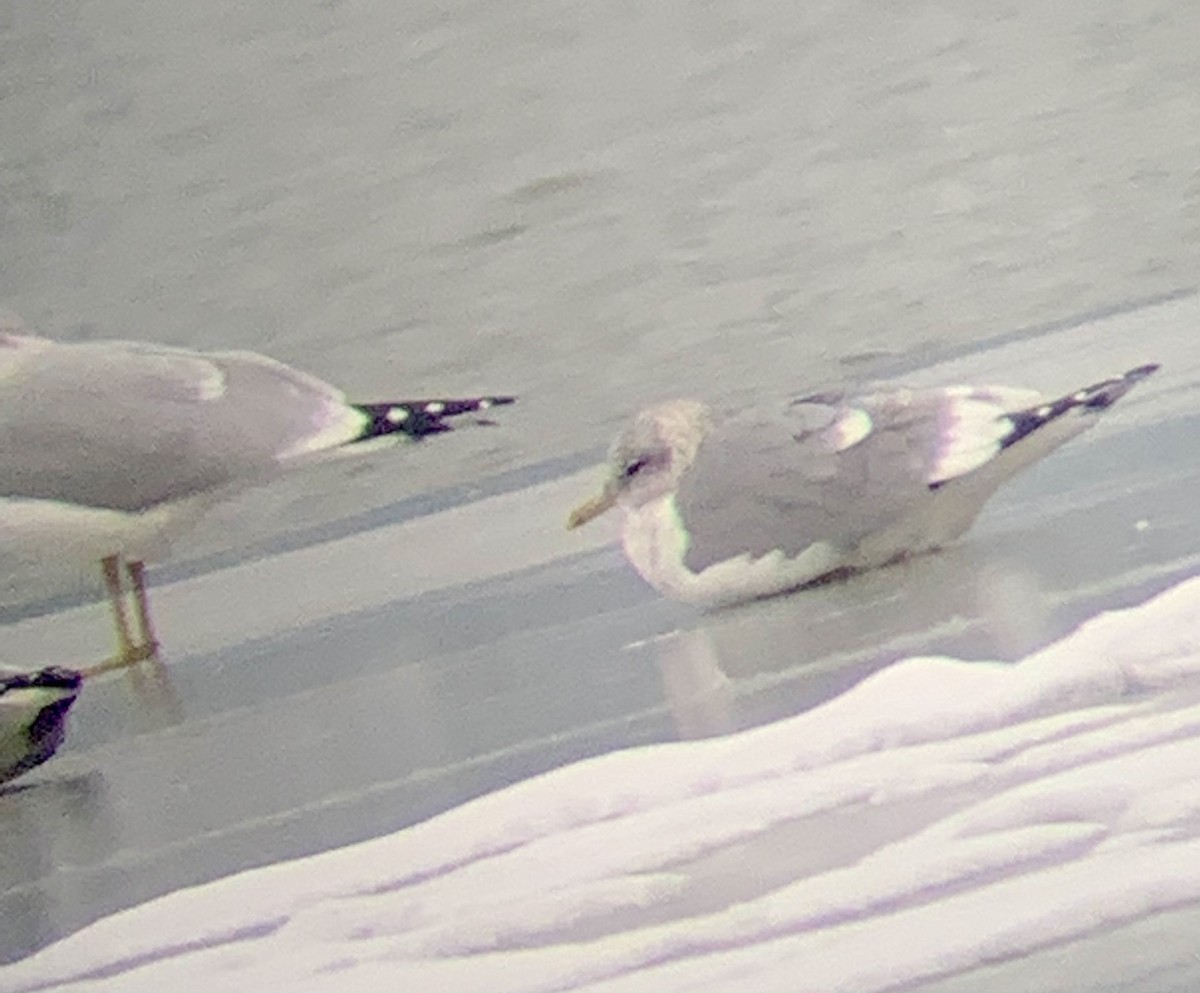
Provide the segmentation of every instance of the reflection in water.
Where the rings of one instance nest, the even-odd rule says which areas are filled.
[[[0,795],[0,921],[0,962],[16,960],[100,917],[173,889],[276,859],[296,857],[393,829],[427,801],[424,794],[413,800],[414,782],[457,760],[460,737],[473,741],[497,726],[475,710],[464,714],[465,691],[438,668],[412,664],[395,668],[394,648],[379,663],[394,667],[326,685],[291,691],[298,673],[346,662],[323,643],[280,651],[277,664],[239,657],[226,670],[217,659],[204,666],[144,664],[88,682],[82,747],[62,755],[25,788]],[[441,809],[463,799],[462,782],[449,783],[432,808]],[[245,690],[256,682],[275,686],[275,694],[246,704]],[[469,680],[487,668],[492,656],[480,652],[477,667],[461,676]],[[464,773],[479,778],[473,792],[486,790],[485,768]],[[88,721],[104,722],[106,735],[88,734]],[[425,792],[436,793],[441,780],[425,785]],[[71,779],[75,769],[99,770]]]
[[[736,730],[731,682],[720,667],[711,636],[705,626],[689,630],[676,632],[655,641],[657,663],[662,680],[665,697],[680,739],[693,739],[714,736]]]
[[[135,705],[136,733],[154,731],[180,724],[186,716],[180,696],[167,666],[159,659],[155,657],[129,669],[127,680]]]
[[[954,549],[795,594],[701,615],[695,627],[649,643],[662,676],[665,693],[681,739],[718,734],[811,707],[845,690],[876,669],[907,655],[940,652],[976,659],[1015,659],[1033,650],[1051,638],[1051,612],[1034,571],[984,555],[967,546]]]
[[[98,770],[67,778],[39,778],[0,789],[0,877],[11,884],[0,897],[0,920],[4,921],[5,939],[2,960],[10,960],[38,948],[63,931],[62,912],[76,902],[85,902],[91,895],[75,891],[87,885],[87,877],[73,872],[75,866],[105,861],[119,847],[117,821],[103,775]]]
[[[1051,611],[1037,574],[1012,562],[996,561],[985,566],[974,578],[974,589],[977,600],[977,613],[983,620],[995,646],[995,654],[1002,658],[1018,658],[1030,653],[1051,639]]]
[[[123,827],[104,774],[96,767],[72,776],[70,759],[49,762],[36,775],[0,789],[0,878],[7,884],[0,898],[0,918],[4,923],[3,961],[28,953],[88,919],[78,911],[94,902],[90,889],[95,883],[86,868],[110,862],[122,847]],[[104,688],[89,680],[80,704],[108,709],[114,692],[123,697],[131,734],[138,735],[171,727],[183,721],[184,709],[168,668],[158,659],[104,677]]]

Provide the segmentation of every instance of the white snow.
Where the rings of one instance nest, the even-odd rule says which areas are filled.
[[[104,920],[0,973],[0,989],[96,991],[224,990],[355,991],[436,990],[440,993],[803,991],[871,993],[1004,960],[1200,899],[1200,578],[1183,583],[1139,607],[1096,617],[1066,639],[1012,666],[920,657],[895,664],[822,707],[781,722],[723,738],[643,748],[595,758],[524,782],[387,837],[179,892]]]

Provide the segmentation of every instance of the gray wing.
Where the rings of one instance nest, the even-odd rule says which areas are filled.
[[[248,353],[196,353],[129,342],[62,344],[43,339],[0,334],[0,497],[54,500],[130,512],[268,473],[289,456],[350,440],[366,418],[343,403],[340,394],[326,384],[266,358]]]
[[[971,471],[997,455],[1013,425],[1004,414],[1038,401],[1038,394],[1015,390],[965,387],[945,390],[900,390],[854,397],[830,393],[793,400],[781,410],[748,412],[721,423],[704,440],[691,467],[681,478],[675,502],[691,540],[685,564],[695,571],[747,551],[756,557],[777,549],[792,557],[819,540],[845,548],[901,516],[941,483]]]

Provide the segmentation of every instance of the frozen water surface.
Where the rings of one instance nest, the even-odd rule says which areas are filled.
[[[246,866],[265,867],[123,911],[0,973],[7,988],[153,989],[175,981],[222,988],[626,989],[885,989],[946,977],[1105,935],[1200,900],[1195,844],[1200,642],[1194,513],[1198,437],[1187,404],[1196,357],[1186,327],[1197,305],[1189,298],[1009,342],[905,377],[985,379],[1091,339],[1082,378],[1148,354],[1166,370],[1093,431],[1004,492],[966,539],[945,552],[825,588],[705,616],[656,598],[634,578],[602,532],[581,550],[561,528],[562,511],[590,483],[594,469],[164,584],[158,601],[175,650],[161,674],[104,682],[77,715],[70,749],[2,801],[20,863],[3,901],[27,951],[108,911]],[[103,610],[82,607],[13,624],[10,635],[58,653],[85,651]],[[267,591],[250,618],[236,610],[249,589]],[[474,536],[455,556],[438,555],[456,533]]]
[[[517,392],[500,425],[297,475],[220,507],[153,575],[165,666],[88,686],[60,756],[0,795],[0,988],[199,989],[926,989],[933,993],[1196,989],[1195,710],[1198,441],[1200,204],[1200,5],[1184,1],[940,6],[852,2],[618,5],[567,0],[154,4],[126,0],[12,0],[0,15],[0,302],[42,333],[71,338],[130,336],[190,347],[254,347],[344,386],[356,397]],[[1061,392],[1151,360],[1164,368],[1084,437],[1006,489],[956,547],[855,581],[706,616],[654,597],[611,547],[612,530],[566,534],[563,515],[593,488],[600,449],[634,408],[679,393],[736,401],[762,391],[818,389],[836,379],[995,382]],[[106,616],[86,599],[96,579],[5,560],[0,541],[0,615],[5,663],[90,663],[105,651]]]

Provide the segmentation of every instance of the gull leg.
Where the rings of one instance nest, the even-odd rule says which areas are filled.
[[[111,608],[118,645],[117,658],[127,658],[131,655],[133,648],[124,598],[119,556],[113,555],[101,559],[101,566]]]
[[[135,646],[132,639],[123,588],[120,559],[118,555],[111,555],[101,560],[101,566],[112,612],[118,647],[116,655],[97,668],[101,670],[129,665],[140,661],[146,657],[145,646]]]
[[[156,658],[159,646],[151,615],[145,578],[145,569],[144,562],[140,561],[127,562],[127,568],[132,582],[139,625],[142,641],[137,650],[141,653],[143,658]]]

